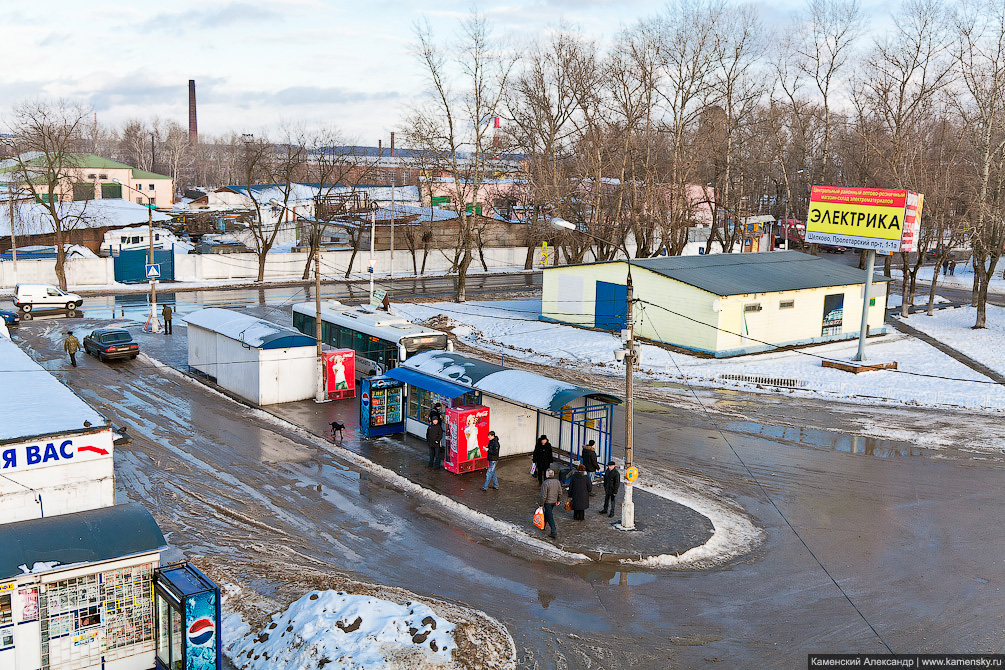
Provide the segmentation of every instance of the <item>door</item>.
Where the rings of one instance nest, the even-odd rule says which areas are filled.
[[[606,330],[619,331],[627,328],[627,289],[626,285],[597,281],[596,286],[595,319],[595,327]]]
[[[841,333],[843,321],[843,302],[844,294],[825,295],[824,304],[822,326],[822,336],[836,335]]]

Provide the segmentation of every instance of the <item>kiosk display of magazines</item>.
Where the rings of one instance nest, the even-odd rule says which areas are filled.
[[[376,437],[404,432],[405,421],[404,402],[404,383],[384,376],[360,379],[360,432],[367,437]]]

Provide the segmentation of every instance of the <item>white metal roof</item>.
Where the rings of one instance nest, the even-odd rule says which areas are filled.
[[[7,338],[0,338],[0,373],[4,381],[0,387],[0,442],[12,442],[29,441],[39,436],[58,435],[87,429],[85,422],[89,423],[91,430],[109,425],[107,420],[42,367],[37,364],[14,343]]]
[[[254,348],[284,348],[296,346],[316,346],[315,339],[301,333],[295,329],[222,308],[206,308],[185,316],[183,320],[188,324],[203,328],[240,342]]]

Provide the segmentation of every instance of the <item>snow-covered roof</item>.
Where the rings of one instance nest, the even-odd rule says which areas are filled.
[[[30,441],[35,438],[98,429],[108,425],[108,421],[47,371],[36,363],[9,339],[0,338],[0,373],[6,381],[0,385],[0,405],[3,409],[3,419],[0,423],[0,442],[15,442]]]
[[[281,203],[285,202],[290,203],[312,200],[321,190],[320,184],[294,183],[288,186],[289,196],[286,195],[287,185],[267,184],[252,184],[250,194],[247,185],[229,185],[217,190],[228,190],[243,196],[252,198],[261,204],[269,204],[270,200],[274,199]]]
[[[359,186],[354,189],[358,192],[363,192],[367,194],[371,200],[384,201],[390,201],[392,198],[392,188],[389,186]],[[396,202],[420,202],[419,190],[417,186],[396,186],[394,189],[394,198]],[[348,188],[332,190],[333,193],[351,190]]]
[[[209,330],[254,348],[265,349],[275,349],[305,346],[316,347],[316,340],[292,328],[221,308],[207,308],[192,313],[183,318],[187,324]]]
[[[619,404],[621,400],[614,395],[586,388],[526,371],[510,369],[472,357],[452,352],[428,351],[407,358],[402,367],[442,380],[481,391],[488,394],[547,411],[557,412],[576,399],[586,397],[602,402]]]
[[[85,201],[59,202],[59,208],[65,221],[64,227],[71,229],[114,227],[145,224],[149,218],[156,222],[169,221],[171,217],[141,205],[122,199],[105,198]],[[14,206],[15,225],[15,233],[19,235],[40,235],[54,232],[54,225],[48,209],[40,203],[21,203]],[[11,232],[11,217],[9,208],[5,207],[0,210],[0,236],[9,236]]]

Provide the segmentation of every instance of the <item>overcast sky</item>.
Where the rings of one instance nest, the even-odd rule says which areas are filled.
[[[333,123],[362,144],[375,145],[400,124],[406,104],[422,91],[421,73],[410,52],[415,22],[428,18],[438,34],[449,37],[473,4],[456,0],[424,2],[376,0],[224,0],[136,0],[130,3],[101,0],[40,0],[7,4],[0,33],[5,66],[0,71],[0,114],[6,114],[13,104],[30,97],[79,99],[94,108],[101,123],[117,127],[130,118],[173,119],[187,126],[187,80],[196,80],[199,133],[253,132],[274,127],[281,122]],[[659,11],[664,3],[646,0],[490,0],[477,5],[499,32],[528,42],[563,21],[600,40],[611,38],[620,28]],[[766,30],[773,33],[800,0],[759,3]],[[864,0],[870,8],[879,0]]]

